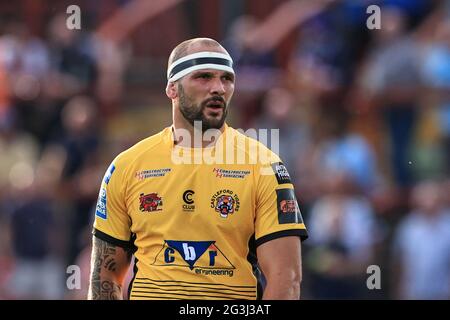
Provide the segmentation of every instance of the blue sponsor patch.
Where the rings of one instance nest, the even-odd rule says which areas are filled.
[[[107,201],[106,190],[103,186],[100,190],[96,207],[96,216],[106,220],[107,218]]]

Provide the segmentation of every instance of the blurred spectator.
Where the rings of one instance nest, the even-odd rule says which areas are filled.
[[[224,41],[224,45],[229,51],[234,61],[235,67],[240,76],[242,83],[242,90],[266,89],[275,84],[273,76],[279,72],[276,66],[275,56],[273,51],[261,52],[254,50],[247,40],[246,36],[250,30],[254,30],[257,25],[256,19],[251,16],[244,16],[237,17],[229,29],[228,35]]]
[[[315,87],[319,88],[325,91],[335,90],[346,83],[348,74],[351,70],[350,68],[353,61],[350,54],[350,43],[345,43],[345,34],[330,21],[334,17],[330,14],[313,19],[304,25],[300,31],[300,41],[298,42],[293,61],[298,75],[304,81],[311,81]],[[313,72],[312,76],[309,72]]]
[[[12,216],[12,226],[14,254],[16,261],[16,268],[10,284],[10,289],[13,296],[20,299],[56,299],[61,298],[61,283],[63,271],[54,259],[50,254],[50,241],[49,237],[55,228],[53,224],[53,217],[54,213],[51,207],[51,202],[47,199],[38,197],[27,200],[16,209]]]
[[[429,181],[420,183],[413,189],[412,198],[413,210],[402,220],[397,228],[393,245],[392,259],[395,270],[394,279],[396,279],[394,298],[402,299],[450,299],[450,208],[443,197],[447,196],[449,190],[444,188],[444,184]]]
[[[15,261],[15,269],[8,285],[11,296],[20,299],[61,299],[64,280],[64,270],[61,264],[61,251],[58,251],[58,247],[61,243],[61,230],[56,218],[55,205],[55,191],[60,179],[64,154],[59,149],[51,148],[45,151],[35,171],[35,178],[30,186],[21,192],[16,194],[14,206],[11,213],[11,232],[13,252]]]
[[[75,96],[68,101],[63,108],[61,116],[63,127],[63,135],[56,138],[56,143],[61,144],[67,154],[64,172],[64,176],[68,179],[78,172],[84,166],[91,156],[97,149],[99,144],[96,124],[97,118],[96,119],[97,108],[95,103],[90,97],[84,96]]]
[[[235,19],[229,29],[223,43],[229,52],[233,59],[235,69],[239,77],[239,85],[237,89],[240,93],[235,102],[239,104],[240,114],[240,122],[239,126],[246,127],[251,126],[254,116],[258,112],[259,100],[261,93],[279,84],[281,73],[276,63],[275,54],[274,50],[261,52],[255,50],[247,40],[246,36],[250,31],[255,29],[258,24],[255,18],[251,16],[243,15]]]
[[[380,184],[382,180],[377,168],[377,164],[374,152],[372,148],[362,136],[349,130],[349,116],[344,110],[332,109],[324,109],[322,114],[323,118],[319,123],[322,136],[318,142],[314,146],[315,150],[314,155],[317,175],[317,179],[323,175],[323,170],[330,170],[340,172],[349,176],[353,182],[355,188],[366,195],[370,195]]]
[[[267,92],[262,104],[263,111],[261,116],[255,121],[256,128],[267,129],[279,129],[279,141],[267,141],[271,143],[278,142],[278,149],[280,157],[282,158],[289,171],[291,178],[294,182],[296,178],[296,164],[299,158],[303,158],[302,154],[306,149],[309,144],[309,128],[305,125],[293,121],[295,98],[292,92],[284,88],[274,88]],[[273,151],[272,145],[268,145]],[[271,139],[269,135],[268,140]]]
[[[424,17],[428,12],[433,3],[433,1],[428,0],[382,0],[383,5],[387,6],[398,7],[410,16],[413,23],[416,23],[419,19]],[[439,1],[434,1],[435,2],[441,2]]]
[[[47,45],[44,41],[32,35],[24,23],[14,21],[7,24],[5,28],[5,34],[0,37],[0,63],[6,71],[6,86],[9,108],[14,108],[14,112],[16,113],[19,126],[33,135],[40,141],[45,135],[43,132],[41,124],[45,122],[46,117],[44,113],[40,114],[41,120],[36,122],[36,116],[39,112],[39,110],[44,111],[42,107],[41,100],[45,90],[45,82],[50,71],[50,57]]]
[[[23,132],[17,128],[17,122],[15,113],[11,109],[0,116],[0,200],[5,200],[10,196],[11,190],[20,190],[29,187],[33,181],[33,171],[38,161],[39,147],[38,143],[30,134]]]
[[[9,299],[11,297],[7,289],[7,285],[11,280],[11,276],[15,267],[14,265],[14,261],[12,257],[11,229],[10,224],[10,218],[5,209],[0,201],[0,270],[3,270],[0,274],[0,300]]]
[[[49,53],[45,43],[32,35],[24,24],[17,21],[9,23],[5,28],[5,34],[0,37],[0,60],[5,68],[16,78],[11,80],[16,83],[21,81],[20,76],[26,76],[32,77],[35,79],[27,79],[27,81],[34,82],[45,76],[50,66]],[[22,93],[20,86],[14,90],[20,97]]]
[[[389,152],[391,159],[394,180],[400,187],[408,187],[412,182],[412,176],[408,165],[410,148],[417,120],[417,112],[420,90],[422,83],[419,58],[420,48],[415,38],[407,34],[407,17],[402,10],[390,7],[383,7],[383,17],[382,28],[375,33],[376,37],[367,59],[362,78],[362,85],[365,91],[385,117],[389,140]]]
[[[322,177],[324,188],[324,195],[316,201],[311,210],[307,224],[310,232],[314,235],[306,245],[309,250],[305,257],[305,264],[311,273],[310,286],[312,297],[322,299],[352,299],[365,297],[367,292],[365,277],[366,268],[375,260],[375,244],[381,240],[381,234],[372,207],[367,199],[356,194],[352,190],[350,177],[344,172],[324,170]]]
[[[90,234],[92,226],[92,220],[95,210],[93,206],[96,202],[99,190],[97,183],[101,180],[105,170],[104,165],[96,155],[91,155],[92,157],[80,170],[72,179],[66,181],[64,187],[70,211],[66,218],[68,222],[68,255],[67,259],[70,264],[74,263],[75,258],[86,245],[85,230],[89,227],[89,244],[91,240]]]
[[[92,88],[97,76],[95,49],[92,39],[89,34],[82,31],[75,31],[71,30],[66,27],[66,17],[63,13],[53,17],[49,24],[49,45],[53,70],[59,73],[59,80],[63,82],[66,88],[62,92],[71,94],[92,92]]]
[[[450,158],[450,17],[446,17],[437,28],[435,37],[425,52],[423,68],[424,76],[427,81],[426,83],[431,92],[434,97],[433,101],[437,101],[437,110],[436,115],[438,127],[443,140],[442,144],[444,148],[447,167],[440,173],[450,173],[450,168],[449,164]]]
[[[55,145],[61,146],[64,151],[65,155],[63,174],[64,183],[62,185],[63,196],[69,200],[70,211],[66,218],[69,222],[70,228],[69,235],[69,262],[73,264],[73,260],[81,248],[79,236],[82,231],[88,223],[90,217],[93,214],[91,208],[97,197],[98,193],[97,181],[101,179],[102,173],[104,169],[102,165],[98,163],[99,134],[98,129],[97,106],[93,99],[87,96],[75,96],[69,100],[64,106],[61,113],[62,123],[63,128],[61,136],[55,138]]]

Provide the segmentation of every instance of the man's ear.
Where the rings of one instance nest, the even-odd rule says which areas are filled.
[[[166,95],[171,99],[175,99],[178,95],[177,89],[175,83],[173,82],[168,82],[168,83],[166,87]]]

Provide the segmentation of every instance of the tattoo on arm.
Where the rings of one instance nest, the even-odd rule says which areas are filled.
[[[100,294],[101,300],[121,300],[122,298],[122,290],[121,285],[119,285],[111,281],[101,281],[100,284],[101,288],[100,290]]]
[[[117,250],[123,250],[121,248],[117,249],[116,246],[93,236],[93,245],[91,261],[91,272],[90,285],[88,299],[95,300],[117,300],[122,299],[122,285],[111,280],[102,278],[102,273],[113,273],[117,271],[117,266],[119,263],[116,259],[118,254]]]

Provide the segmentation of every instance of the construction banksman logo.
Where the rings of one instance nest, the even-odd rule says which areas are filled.
[[[232,178],[243,179],[247,177],[251,172],[250,170],[230,170],[218,168],[213,168],[213,174],[214,174],[216,178]]]
[[[137,171],[135,174],[135,178],[140,181],[148,178],[157,177],[163,177],[172,170],[170,169],[172,168],[164,168],[160,169],[154,169]]]

